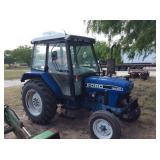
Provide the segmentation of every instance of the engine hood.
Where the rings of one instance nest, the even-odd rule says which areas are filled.
[[[116,77],[100,76],[90,76],[92,77],[87,77],[85,80],[85,86],[87,89],[91,89],[108,90],[108,89],[112,90],[124,92],[130,92],[133,88],[133,82],[129,80],[130,81],[120,78]]]

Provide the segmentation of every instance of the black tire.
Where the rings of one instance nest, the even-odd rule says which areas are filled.
[[[34,123],[43,124],[48,124],[52,118],[53,118],[56,113],[57,108],[56,99],[54,95],[46,85],[40,80],[29,80],[29,81],[25,83],[22,89],[22,101],[24,108],[25,111],[27,115]],[[25,101],[27,93],[32,89],[33,89],[39,94],[42,101],[42,109],[40,114],[38,115],[33,115],[29,110],[27,106],[28,103],[30,103]]]
[[[90,117],[89,121],[89,125],[90,137],[94,139],[98,139],[102,138],[100,136],[98,137],[95,132],[93,128],[94,126],[95,121],[99,119],[103,119],[104,120],[108,122],[106,123],[109,123],[112,129],[112,133],[110,138],[106,137],[107,140],[107,138],[110,139],[119,139],[121,136],[121,128],[118,120],[116,116],[111,113],[107,111],[97,111],[93,113]],[[104,136],[103,138],[105,139]]]
[[[134,79],[138,77],[139,76],[138,73],[132,72],[130,74],[130,78],[133,78]]]
[[[141,78],[139,79],[146,80],[148,76],[147,73],[140,73],[139,77]]]
[[[121,117],[120,118],[124,121],[129,122],[133,122],[139,119],[139,118],[141,114],[141,110],[139,106],[137,107],[129,113],[127,114],[126,115],[126,116],[121,115],[123,116]]]

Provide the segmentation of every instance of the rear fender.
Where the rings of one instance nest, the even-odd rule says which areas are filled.
[[[60,88],[56,82],[49,73],[45,72],[35,71],[37,72],[28,72],[24,73],[21,79],[21,82],[24,82],[25,80],[34,79],[42,79],[43,82],[54,92],[56,96],[61,97],[63,96]]]

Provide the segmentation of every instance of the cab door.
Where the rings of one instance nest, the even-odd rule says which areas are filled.
[[[48,71],[52,76],[55,81],[56,81],[60,88],[63,94],[64,95],[69,96],[71,95],[70,88],[69,70],[68,64],[67,61],[67,55],[66,50],[65,43],[61,43],[57,44],[51,44],[49,45],[48,60]]]

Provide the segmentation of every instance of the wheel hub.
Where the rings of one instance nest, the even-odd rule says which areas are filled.
[[[36,108],[40,107],[41,103],[41,99],[37,93],[35,93],[32,98],[32,102],[34,107]]]
[[[106,132],[107,130],[105,125],[101,125],[100,128],[102,132]]]
[[[42,110],[42,100],[39,94],[36,90],[32,89],[28,91],[26,95],[26,98],[25,99],[28,110],[32,115],[37,116],[41,114]]]
[[[113,134],[113,130],[110,123],[103,119],[98,119],[94,121],[93,126],[93,130],[96,136],[101,139],[110,139],[111,138]]]

